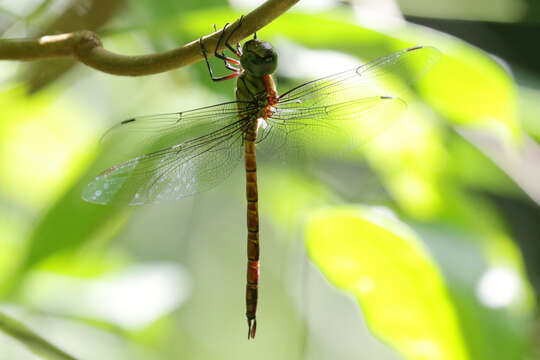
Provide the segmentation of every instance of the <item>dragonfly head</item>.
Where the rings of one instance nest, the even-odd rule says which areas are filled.
[[[255,76],[260,77],[268,74],[272,74],[276,69],[277,65],[277,54],[270,43],[256,39],[252,39],[243,44],[243,54],[240,60],[242,66],[246,72]]]

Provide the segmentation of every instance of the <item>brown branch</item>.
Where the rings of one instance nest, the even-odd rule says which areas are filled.
[[[30,61],[58,57],[72,57],[93,68],[110,74],[132,76],[148,75],[163,72],[185,66],[203,59],[198,39],[182,47],[165,52],[148,55],[134,56],[127,56],[113,53],[103,48],[101,41],[94,32],[85,30],[70,33],[43,36],[36,39],[6,39],[0,40],[0,60],[17,60]],[[265,26],[298,2],[300,0],[268,0],[243,18],[241,26],[234,32],[230,39],[230,43],[237,43]],[[222,30],[220,30],[202,38],[205,49],[214,49]],[[238,24],[238,20],[226,29],[226,37]],[[224,45],[220,45],[220,50],[224,49]]]
[[[34,36],[76,31],[82,29],[93,31],[97,31],[105,24],[117,14],[127,1],[125,0],[87,0],[83,2],[76,0],[71,0],[71,5],[65,8],[63,12],[53,21],[47,25],[45,29]],[[69,71],[73,66],[77,64],[77,60],[71,57],[65,57],[60,59],[56,58],[36,62],[30,66],[24,68],[20,77],[28,85],[27,90],[29,94],[35,93],[56,80]],[[24,19],[27,21],[50,4],[51,0],[46,0],[31,14]]]

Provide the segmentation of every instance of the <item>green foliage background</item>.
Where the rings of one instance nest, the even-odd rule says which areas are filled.
[[[225,183],[208,192],[179,201],[133,208],[89,205],[79,198],[85,184],[113,161],[113,149],[99,145],[100,135],[112,124],[134,115],[179,111],[233,99],[233,83],[211,83],[203,63],[151,77],[127,78],[109,76],[78,65],[62,77],[29,94],[36,81],[36,64],[0,63],[0,228],[0,359],[210,359],[300,359],[534,359],[538,253],[523,258],[523,249],[539,249],[533,243],[540,238],[538,158],[539,81],[518,71],[516,77],[482,50],[443,33],[409,23],[372,29],[361,25],[349,6],[343,5],[316,11],[305,1],[262,30],[258,36],[272,42],[280,54],[277,82],[281,91],[308,79],[286,59],[300,58],[307,65],[344,53],[361,63],[415,44],[436,46],[442,53],[441,62],[407,94],[408,108],[402,119],[351,157],[336,161],[330,152],[315,160],[284,163],[272,158],[259,164],[262,258],[259,328],[256,340],[248,344],[244,317],[245,225],[244,177],[240,167]],[[107,49],[130,55],[166,50],[210,33],[214,22],[220,27],[246,13],[221,1],[145,1],[128,2],[99,32]],[[37,10],[3,11],[3,37],[33,35],[54,18],[54,1],[44,1]],[[518,213],[534,225],[517,230],[512,221]],[[524,230],[531,244],[517,241]],[[329,61],[326,74],[335,72]]]

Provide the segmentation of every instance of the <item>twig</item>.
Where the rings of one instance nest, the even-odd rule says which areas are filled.
[[[126,2],[126,0],[87,0],[83,2],[79,1],[72,1],[70,6],[66,7],[58,16],[41,31],[33,36],[52,34],[56,34],[75,31],[82,29],[93,31],[97,31],[120,11]],[[27,84],[27,90],[29,94],[35,93],[46,86],[50,84],[69,71],[77,62],[75,58],[66,58],[59,59],[52,59],[36,62],[31,66],[25,67],[20,79]],[[27,23],[34,17],[51,5],[52,0],[46,0],[29,15],[24,18]],[[84,11],[80,11],[82,6]]]
[[[72,57],[89,66],[100,71],[116,75],[135,76],[154,74],[185,66],[203,59],[198,39],[182,47],[165,52],[148,55],[134,56],[127,56],[113,53],[103,48],[100,38],[93,32],[84,30],[70,33],[43,36],[36,39],[6,39],[0,40],[0,60],[17,60],[30,61],[56,57]],[[231,36],[230,43],[237,43],[268,24],[300,0],[269,0],[242,18],[241,26]],[[218,39],[222,30],[203,37],[203,43],[206,48],[211,49],[215,48]],[[226,35],[236,28],[237,21],[226,29]],[[220,50],[224,49],[224,45],[220,45]]]
[[[48,359],[69,360],[75,360],[75,358],[49,342],[19,321],[12,317],[0,312],[0,330],[5,333],[15,338],[27,346],[27,348],[37,355]]]

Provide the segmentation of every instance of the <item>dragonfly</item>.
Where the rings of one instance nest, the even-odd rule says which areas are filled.
[[[324,143],[330,138],[337,140],[331,144],[348,149],[362,144],[375,136],[399,116],[386,116],[397,112],[387,110],[404,108],[405,103],[400,97],[387,93],[375,84],[387,79],[397,78],[403,83],[412,84],[422,76],[438,61],[440,54],[437,49],[427,46],[415,46],[379,58],[365,64],[302,84],[278,95],[272,75],[277,67],[278,55],[270,43],[254,37],[243,44],[229,44],[233,31],[224,39],[226,24],[213,53],[231,73],[216,78],[214,74],[201,38],[200,45],[212,81],[236,79],[235,100],[192,110],[131,118],[120,122],[105,134],[104,138],[112,137],[133,139],[130,146],[140,152],[137,156],[106,169],[87,185],[82,194],[83,200],[98,204],[122,203],[133,205],[173,200],[199,193],[217,185],[230,175],[243,156],[245,165],[247,212],[247,273],[245,299],[249,339],[255,337],[257,325],[257,311],[260,268],[258,192],[256,151],[276,153],[288,149],[292,152],[314,143]],[[217,50],[222,43],[231,52],[230,56]]]

